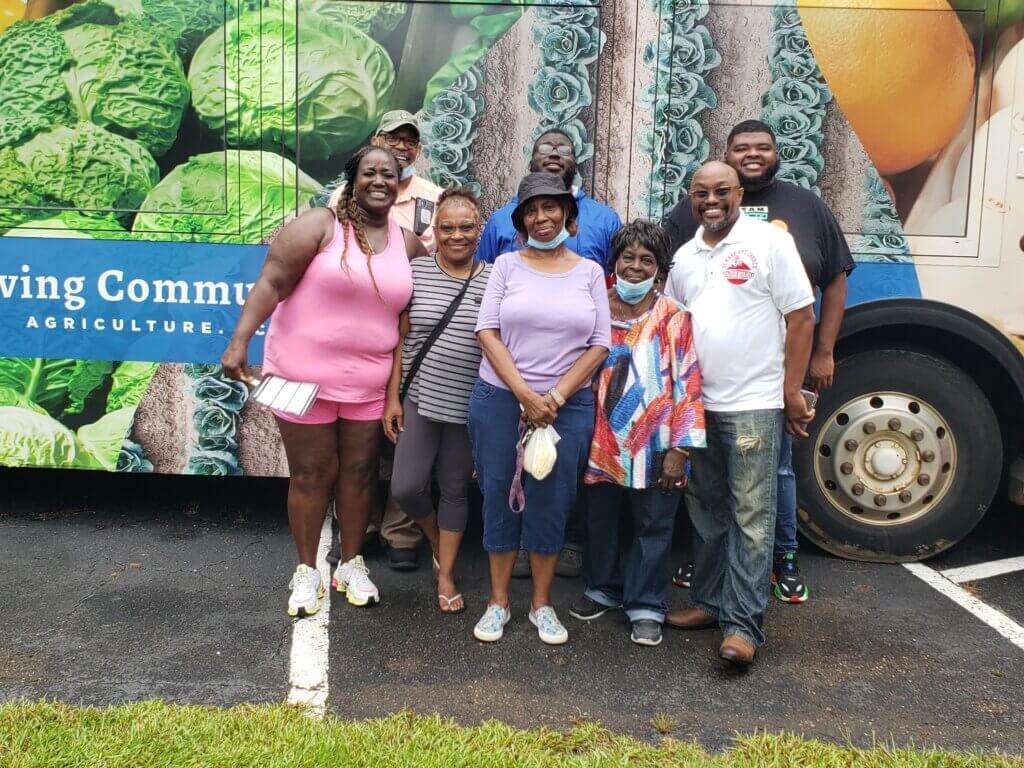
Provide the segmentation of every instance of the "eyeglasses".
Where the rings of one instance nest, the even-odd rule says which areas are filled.
[[[568,145],[555,145],[548,143],[543,143],[537,146],[537,153],[544,155],[548,155],[554,152],[558,154],[559,156],[568,158],[574,156],[574,148]]]
[[[476,233],[478,228],[477,224],[465,224],[459,225],[444,224],[436,226],[436,230],[443,235],[447,237],[453,236],[457,232],[467,237]]]
[[[719,199],[725,198],[732,192],[740,188],[733,186],[723,186],[712,190],[715,197]],[[701,202],[705,201],[711,196],[712,192],[708,190],[692,190],[690,194],[693,199]]]
[[[388,133],[381,134],[385,144],[390,148],[396,148],[403,145],[406,149],[413,150],[420,146],[420,140],[415,137],[409,137]]]

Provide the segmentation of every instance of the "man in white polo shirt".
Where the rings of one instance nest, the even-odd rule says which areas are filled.
[[[703,165],[693,177],[690,193],[694,216],[701,225],[694,238],[677,251],[665,291],[691,312],[695,345],[702,374],[702,392],[707,418],[707,449],[692,452],[692,473],[685,500],[695,528],[695,556],[691,607],[669,613],[665,623],[680,630],[720,626],[724,636],[718,655],[729,664],[744,668],[753,662],[757,647],[764,643],[763,617],[770,595],[769,579],[777,502],[776,472],[783,428],[798,436],[806,436],[805,425],[814,417],[801,392],[813,339],[813,292],[791,235],[774,225],[747,217],[739,211],[743,190],[735,170],[720,161]]]

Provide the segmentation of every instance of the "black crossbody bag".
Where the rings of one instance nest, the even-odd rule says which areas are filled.
[[[471,282],[477,273],[477,265],[475,262],[460,291],[453,299],[444,314],[439,320],[423,343],[418,353],[411,364],[407,375],[400,390],[400,402],[404,404],[407,393],[427,354],[433,345],[450,322],[464,298]]]

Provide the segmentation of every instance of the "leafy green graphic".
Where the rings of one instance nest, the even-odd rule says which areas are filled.
[[[137,142],[109,132],[90,123],[84,122],[71,127],[57,126],[40,133],[16,149],[16,154],[44,194],[51,200],[77,208],[98,210],[117,209],[128,215],[133,213],[159,179],[157,164],[147,150]]]
[[[0,465],[17,466],[46,466],[114,470],[118,462],[123,443],[130,430],[135,410],[156,367],[150,363],[123,363],[115,367],[113,362],[64,359],[20,358],[0,358]]]
[[[136,216],[134,231],[156,240],[255,243],[281,224],[285,216],[317,191],[319,185],[288,160],[272,153],[253,151],[229,151],[195,156],[169,173],[148,195],[143,204],[144,211]]]
[[[283,144],[294,152],[301,142],[302,154],[314,161],[354,149],[371,134],[387,106],[395,78],[394,66],[384,47],[354,27],[328,18],[263,11],[246,13],[210,35],[198,48],[189,71],[194,108],[206,127],[225,136],[233,147],[256,147]]]

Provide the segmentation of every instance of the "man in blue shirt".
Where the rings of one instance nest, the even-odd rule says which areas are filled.
[[[609,262],[612,236],[622,226],[618,214],[610,208],[589,198],[581,187],[574,186],[577,170],[574,144],[570,137],[558,129],[553,129],[540,135],[534,145],[529,170],[553,173],[563,178],[567,188],[573,189],[579,210],[577,222],[579,232],[565,241],[565,245],[583,257],[598,263],[608,273],[612,266]],[[511,216],[519,201],[514,197],[492,215],[485,226],[476,255],[479,260],[493,263],[500,254],[516,250],[522,245],[517,242],[518,235],[513,225]]]

